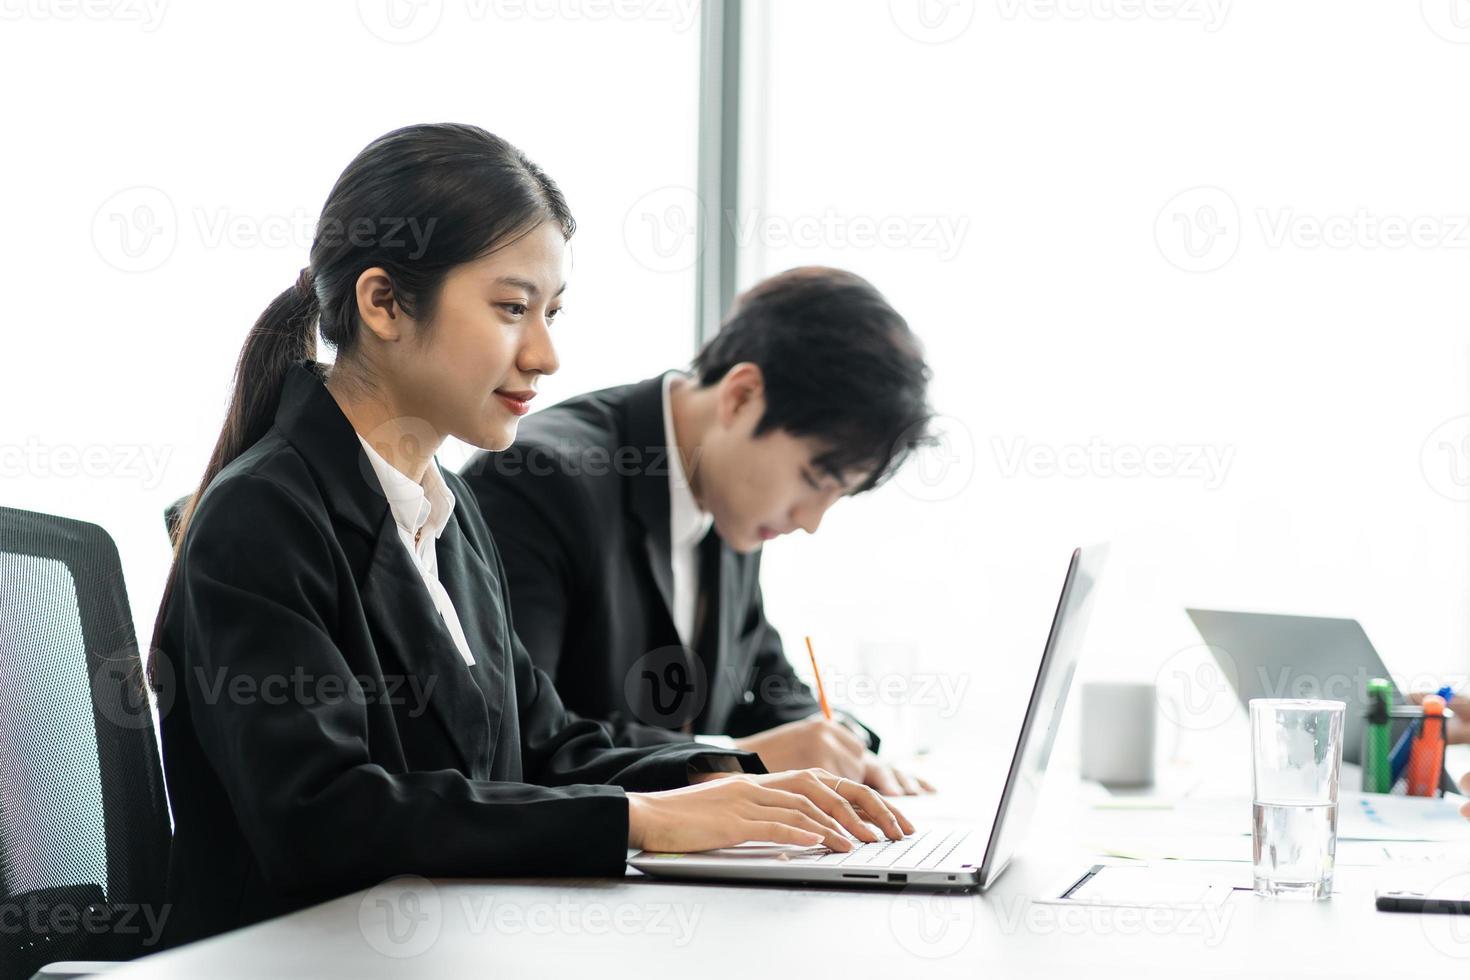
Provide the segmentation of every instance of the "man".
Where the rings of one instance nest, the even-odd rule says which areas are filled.
[[[761,544],[798,528],[814,534],[827,510],[840,498],[877,487],[926,438],[928,366],[907,323],[866,280],[843,270],[797,268],[761,282],[739,298],[731,317],[695,359],[693,377],[676,372],[571,399],[527,418],[508,452],[475,455],[463,470],[498,543],[507,570],[515,629],[536,663],[552,677],[569,709],[607,724],[619,745],[704,739],[757,752],[770,770],[819,766],[888,794],[919,792],[928,785],[879,761],[877,736],[851,719],[824,720],[809,689],[797,679],[762,608],[759,569]]]

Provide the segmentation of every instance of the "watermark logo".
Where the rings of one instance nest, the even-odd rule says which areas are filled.
[[[1458,44],[1470,44],[1470,0],[1421,0],[1421,13],[1426,23],[1435,34],[1446,41]]]
[[[969,943],[975,928],[975,900],[973,896],[945,892],[933,893],[905,890],[895,895],[889,904],[889,928],[900,946],[912,955],[925,959],[942,959],[955,955]]]
[[[1258,207],[1253,210],[1253,221],[1244,221],[1233,197],[1219,187],[1198,187],[1179,193],[1165,205],[1156,219],[1155,236],[1161,254],[1174,266],[1189,272],[1212,272],[1231,262],[1251,224],[1261,245],[1268,249],[1397,251],[1401,249],[1470,251],[1470,214],[1397,214],[1361,207],[1334,213],[1308,213],[1289,206]]]
[[[927,44],[941,44],[954,40],[966,32],[973,21],[976,10],[975,0],[889,0],[890,16],[896,27],[910,39]]]
[[[133,651],[123,651],[115,656],[104,657],[91,679],[93,705],[101,716],[119,728],[131,731],[147,730],[153,726],[153,707],[149,695],[150,686],[156,686],[159,700],[157,707],[159,717],[166,716],[176,697],[175,676],[171,659],[160,650],[153,650],[146,666]],[[153,685],[149,683],[148,673],[151,668]]]
[[[1448,958],[1461,960],[1470,959],[1470,917],[1459,911],[1459,903],[1470,902],[1470,871],[1460,871],[1434,881],[1421,894],[1432,910],[1437,905],[1441,911],[1455,910],[1455,914],[1422,914],[1417,917],[1429,945]]]
[[[358,0],[357,8],[360,21],[369,32],[379,39],[391,44],[408,44],[420,41],[435,31],[443,15],[443,0]]]
[[[401,876],[383,882],[368,891],[359,903],[358,918],[360,932],[369,945],[382,955],[398,959],[417,957],[428,951],[438,940],[443,924],[442,903],[435,887],[429,880],[415,876]]]
[[[94,246],[101,258],[111,266],[123,272],[146,272],[158,268],[172,255],[178,241],[178,218],[173,202],[165,192],[155,187],[139,185],[120,190],[102,203],[94,214],[92,225],[92,238]]]
[[[626,673],[624,685],[625,701],[638,719],[646,724],[677,730],[693,722],[703,710],[709,694],[708,677],[702,660],[695,652],[679,645],[672,645],[653,650],[639,658]]]
[[[1459,502],[1470,502],[1470,415],[1463,415],[1444,421],[1430,433],[1421,448],[1420,459],[1421,470],[1426,481],[1433,490],[1448,499]]]
[[[1210,272],[1221,268],[1234,257],[1241,239],[1241,224],[1238,206],[1231,195],[1219,187],[1201,186],[1182,191],[1165,204],[1157,216],[1155,224],[1155,241],[1161,253],[1170,263],[1187,272]]]
[[[916,447],[911,456],[893,477],[893,482],[914,499],[925,502],[941,502],[955,498],[970,484],[976,470],[976,451],[973,436],[968,426],[958,417],[943,415],[934,418],[930,424],[920,426],[928,435]],[[899,446],[909,445],[919,433],[909,430],[895,442]]]
[[[684,271],[693,267],[701,251],[701,236],[705,218],[703,203],[691,188],[677,186],[666,186],[647,193],[634,202],[625,215],[623,225],[624,241],[630,253],[641,265],[654,272],[667,273]]]
[[[1231,718],[1239,708],[1235,693],[1238,670],[1234,658],[1222,648],[1199,644],[1178,650],[1165,660],[1154,677],[1161,715],[1167,720],[1183,730],[1202,731],[1217,728]]]

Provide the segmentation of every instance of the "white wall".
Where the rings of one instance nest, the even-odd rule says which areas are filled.
[[[694,183],[698,36],[697,9],[689,2],[653,4],[644,9],[522,0],[444,0],[309,4],[272,0],[247,4],[177,0],[154,12],[140,0],[111,0],[94,19],[62,4],[6,3],[0,16],[0,85],[6,91],[0,189],[6,232],[0,239],[0,267],[5,268],[7,326],[0,365],[0,503],[96,521],[118,541],[141,638],[146,642],[169,559],[161,511],[197,482],[222,419],[235,358],[250,324],[307,261],[311,227],[337,174],[368,141],[402,124],[450,120],[479,124],[519,145],[560,183],[578,220],[565,315],[555,327],[564,369],[543,385],[545,404],[582,390],[646,376],[688,359],[692,342],[693,278],[689,262],[656,252],[645,215],[657,217],[661,188]],[[446,464],[463,458],[458,446],[445,448]]]
[[[768,608],[794,649],[811,632],[841,694],[859,702],[852,675],[874,669],[951,687],[901,724],[898,705],[854,705],[909,742],[1014,713],[1044,634],[1068,549],[1104,538],[1115,544],[1085,672],[1093,676],[1151,676],[1197,642],[1179,608],[1187,603],[1359,616],[1396,671],[1465,669],[1470,422],[1465,272],[1469,241],[1462,94],[1470,88],[1470,32],[1450,18],[1452,0],[1388,3],[1353,0],[802,0],[752,5],[753,50],[742,284],[799,262],[842,264],[874,279],[923,335],[936,368],[934,399],[952,436],[948,452],[875,494],[837,507],[816,540],[782,540],[767,555]],[[688,0],[619,4],[505,0],[230,5],[113,0],[70,15],[62,4],[7,3],[0,26],[0,80],[8,93],[0,168],[7,322],[0,418],[4,503],[99,521],[118,539],[139,624],[149,624],[168,559],[160,511],[195,482],[219,426],[234,358],[249,324],[305,262],[309,224],[342,166],[371,138],[406,122],[451,119],[479,123],[521,145],[564,186],[581,224],[561,341],[564,371],[546,385],[547,400],[652,373],[689,355],[697,26]],[[1126,477],[1090,458],[1068,475],[1047,472],[1046,457],[1096,446],[1108,454],[1155,450],[1161,473]],[[119,223],[163,228],[136,257],[125,254]],[[1381,224],[1417,220],[1422,242],[1392,245]],[[1323,223],[1347,239],[1329,247],[1306,238]],[[66,475],[84,451],[102,475]]]
[[[766,125],[751,149],[761,191],[741,220],[756,227],[741,283],[799,263],[841,264],[872,278],[919,331],[935,364],[934,401],[953,436],[950,465],[834,508],[817,539],[782,540],[767,550],[768,611],[794,646],[810,631],[834,669],[861,670],[884,653],[861,645],[910,644],[897,660],[969,685],[968,720],[1011,712],[1029,684],[1070,546],[1108,538],[1114,545],[1083,676],[1151,677],[1200,642],[1181,610],[1187,604],[1359,617],[1395,672],[1466,671],[1470,558],[1470,347],[1464,289],[1470,248],[1469,131],[1459,123],[1470,82],[1470,16],[1460,30],[1445,3],[1063,0],[763,3]],[[1153,475],[1118,475],[1116,453],[1157,451]],[[1095,445],[1105,454],[1058,473],[1045,460]],[[1321,226],[1346,236],[1327,246],[1307,237]],[[1421,241],[1403,244],[1404,224],[1418,218]],[[1380,227],[1357,227],[1360,211]]]

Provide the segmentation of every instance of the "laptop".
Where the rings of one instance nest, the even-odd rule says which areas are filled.
[[[1252,698],[1324,698],[1346,702],[1343,757],[1349,763],[1360,763],[1364,718],[1367,711],[1366,686],[1371,678],[1393,679],[1357,620],[1189,608],[1185,610],[1244,707]],[[1404,696],[1394,685],[1393,704],[1404,704]]]
[[[1388,679],[1393,688],[1392,703],[1399,706],[1406,700],[1361,625],[1354,619],[1315,617],[1190,608],[1186,611],[1242,705],[1247,708],[1252,698],[1322,698],[1346,702],[1343,750],[1343,761],[1360,765],[1367,701],[1367,682],[1374,677]],[[1441,780],[1444,790],[1458,792],[1447,773]]]
[[[1031,820],[1081,648],[1107,546],[1102,544],[1073,551],[993,824],[987,836],[976,826],[944,823],[922,829],[900,841],[859,842],[847,853],[774,844],[751,844],[700,853],[678,854],[642,851],[628,862],[642,873],[666,878],[817,883],[856,886],[922,886],[946,889],[987,888],[1002,874],[1020,843]]]

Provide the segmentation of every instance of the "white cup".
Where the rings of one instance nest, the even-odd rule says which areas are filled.
[[[1094,681],[1083,685],[1081,695],[1081,773],[1083,778],[1114,786],[1145,786],[1153,783],[1155,754],[1157,704],[1156,687],[1150,682]]]

